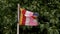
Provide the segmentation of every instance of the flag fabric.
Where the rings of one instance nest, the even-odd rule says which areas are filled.
[[[20,23],[19,21],[20,25],[31,26],[37,26],[38,24],[37,19],[35,19],[34,15],[36,15],[32,12],[24,9],[20,9],[21,13],[20,11]]]
[[[38,24],[37,20],[31,17],[30,18],[29,26],[37,26]]]
[[[25,17],[26,15],[26,20],[25,25],[29,26],[27,25],[29,25],[31,16],[33,16],[33,12],[27,11],[26,10]]]
[[[21,11],[20,18],[20,25],[25,25],[25,18],[26,20],[25,14],[26,10],[22,9],[19,10]]]

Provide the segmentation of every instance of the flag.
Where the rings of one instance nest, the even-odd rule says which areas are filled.
[[[36,18],[33,16],[36,15],[32,12],[24,9],[20,9],[21,13],[20,14],[20,22],[19,20],[20,25],[32,26],[37,26],[38,24],[37,19],[33,19]],[[33,18],[33,17],[34,17],[34,18]]]

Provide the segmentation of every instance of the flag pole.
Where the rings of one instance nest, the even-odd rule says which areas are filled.
[[[19,15],[20,5],[18,4],[17,12],[18,16],[18,20],[17,27],[17,34],[19,34]]]

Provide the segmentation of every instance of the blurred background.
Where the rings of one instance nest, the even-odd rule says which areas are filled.
[[[38,21],[39,25],[35,27],[33,26],[34,27],[26,26],[20,26],[20,32],[18,33],[23,34],[59,34],[60,30],[60,0],[0,0],[0,34],[16,34],[17,32],[17,4],[19,3],[21,7],[34,12],[38,12],[39,14]]]

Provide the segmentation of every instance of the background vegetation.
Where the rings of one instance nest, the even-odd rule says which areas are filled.
[[[39,19],[38,20],[40,25],[36,27],[24,26],[20,26],[20,34],[26,34],[24,33],[28,34],[59,34],[60,30],[60,0],[0,0],[0,34],[16,34],[17,30],[16,29],[17,25],[16,27],[17,23],[17,4],[19,3],[21,7],[26,8],[28,10],[30,10],[34,12],[38,12],[39,14]],[[44,33],[42,33],[42,32],[43,32]]]

